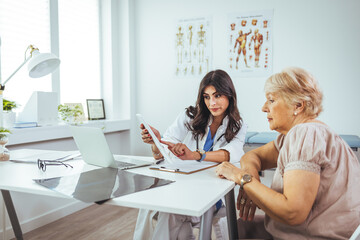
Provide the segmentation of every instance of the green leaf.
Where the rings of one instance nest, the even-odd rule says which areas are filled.
[[[12,109],[14,109],[18,107],[18,104],[17,106],[16,102],[5,99],[3,99],[3,110],[6,111],[12,111]]]
[[[0,128],[0,132],[9,133],[10,133],[12,132],[8,129],[1,127]]]

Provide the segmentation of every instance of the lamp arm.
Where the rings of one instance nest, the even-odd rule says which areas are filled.
[[[23,65],[24,65],[30,60],[31,56],[30,56],[26,59],[25,60],[11,75],[1,84],[0,82],[0,84],[3,86],[5,86],[6,83],[20,70]]]

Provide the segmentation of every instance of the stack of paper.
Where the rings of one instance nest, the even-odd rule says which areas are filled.
[[[33,127],[37,127],[37,122],[15,122],[13,127],[16,128],[26,128]]]
[[[10,155],[10,161],[14,162],[23,163],[37,163],[38,159],[42,160],[53,161],[55,160],[60,161],[65,161],[72,160],[81,156],[81,154],[77,151],[70,151],[68,152],[50,152],[39,154],[25,154],[21,156],[16,156]]]

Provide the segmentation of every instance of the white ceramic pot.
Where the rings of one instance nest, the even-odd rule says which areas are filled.
[[[4,111],[3,114],[3,124],[4,128],[7,128],[8,129],[13,127],[16,120],[16,113],[11,111]]]

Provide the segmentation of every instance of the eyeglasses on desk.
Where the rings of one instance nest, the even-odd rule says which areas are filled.
[[[65,166],[66,168],[68,167],[72,168],[74,167],[70,165],[58,160],[43,160],[39,159],[37,160],[38,168],[45,172],[48,165],[49,166]]]

